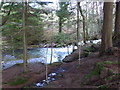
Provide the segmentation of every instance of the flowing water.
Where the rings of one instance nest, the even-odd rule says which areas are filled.
[[[36,48],[28,49],[28,58],[27,62],[30,63],[34,63],[38,62],[46,64],[50,64],[51,56],[51,50],[52,52],[52,61],[51,63],[57,62],[61,62],[65,57],[65,55],[66,57],[69,53],[70,55],[73,49],[73,46],[72,45],[67,47],[53,48]],[[15,55],[14,57],[11,53],[9,54],[5,54],[2,56],[2,60],[1,65],[2,63],[2,68],[3,70],[8,68],[16,64],[23,63],[23,60],[21,59],[16,58],[20,56],[23,57],[23,49],[20,50],[15,50]],[[92,41],[87,41],[87,43],[91,43],[92,42],[94,44],[96,44],[102,40],[90,40]],[[81,46],[84,45],[83,41],[80,42]],[[46,54],[47,51],[47,56]]]
[[[28,49],[28,53],[29,59],[26,61],[29,63],[33,63],[40,62],[45,64],[47,64],[45,63],[50,64],[51,56],[51,48],[35,48],[31,49]],[[53,52],[52,59],[52,63],[57,62],[61,62],[63,58],[65,58],[66,55],[68,55],[68,50],[70,55],[71,51],[72,53],[73,47],[71,46],[67,47],[57,48],[52,48],[52,54]],[[21,59],[17,59],[16,57],[9,54],[10,55],[4,55],[2,59],[3,61],[2,65],[4,70],[5,69],[6,69],[16,64],[23,63],[23,60]],[[22,57],[23,51],[24,50],[16,50],[15,54],[16,56],[20,56],[21,55]],[[47,51],[47,55],[46,57],[46,53]]]
[[[68,47],[54,48],[36,48],[28,49],[28,53],[29,59],[26,61],[29,63],[33,63],[40,62],[46,64],[50,64],[51,56],[51,50],[53,54],[52,55],[52,61],[51,63],[57,62],[61,62],[65,57],[66,56],[70,54],[71,54],[72,50],[73,50],[73,46],[72,45]],[[46,86],[53,81],[54,81],[58,78],[55,77],[62,77],[64,76],[60,73],[67,71],[66,70],[65,68],[58,67],[60,68],[58,68],[52,72],[47,75],[47,80],[46,78],[35,83],[30,86],[31,88],[31,86],[34,87],[42,87]],[[3,69],[6,69],[16,64],[23,63],[23,62],[22,58],[21,60],[16,58],[16,57],[9,54],[10,55],[4,55],[2,59],[3,63],[2,62]],[[23,50],[18,50],[20,51],[15,51],[16,56],[23,55]],[[102,40],[93,40],[92,43],[95,44],[96,44]],[[82,42],[80,42],[81,46],[85,44]],[[87,43],[91,43],[89,40]]]
[[[55,72],[50,73],[47,75],[47,79],[45,79],[41,80],[36,83],[35,83],[29,87],[33,86],[31,87],[40,87],[38,88],[46,86],[53,81],[56,81],[57,78],[55,77],[63,77],[63,75],[61,73],[66,71],[66,69],[64,69],[60,67],[60,68],[57,69],[53,71]]]

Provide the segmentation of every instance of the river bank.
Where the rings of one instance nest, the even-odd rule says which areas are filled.
[[[95,66],[96,63],[106,61],[118,62],[118,57],[120,57],[119,53],[117,52],[113,55],[106,55],[102,57],[98,57],[98,52],[93,52],[95,53],[91,53],[88,57],[81,59],[80,65],[78,64],[78,60],[74,60],[73,62],[68,63],[64,63],[49,65],[48,68],[48,73],[53,72],[54,72],[54,70],[60,67],[65,68],[66,70],[66,71],[61,73],[62,77],[56,77],[56,80],[52,82],[48,85],[42,88],[95,88],[102,84],[103,84],[107,83],[99,80],[101,79],[96,80],[95,81],[96,77],[94,77],[88,82],[92,84],[85,85],[81,84],[84,82],[84,76],[85,76],[91,72]],[[45,65],[43,65],[39,63],[35,63],[33,64],[29,64],[28,66],[29,68],[29,72],[27,73],[23,73],[23,66],[21,65],[16,65],[12,67],[5,70],[3,70],[3,88],[30,88],[34,87],[31,85],[34,83],[36,83],[41,80],[45,79]],[[28,80],[24,83],[20,85],[18,85],[12,86],[8,84],[13,81],[17,77],[26,77]],[[115,65],[114,65],[107,67],[112,69],[111,70],[118,72],[119,66]],[[118,83],[114,85],[112,85],[109,87],[117,88],[120,84]],[[113,78],[116,79],[113,81],[116,81],[120,82],[120,78],[118,76],[117,78]],[[95,83],[95,82],[99,83],[98,85],[94,85],[93,82]],[[107,71],[103,71],[104,74]],[[9,74],[7,74],[11,72],[13,73]]]

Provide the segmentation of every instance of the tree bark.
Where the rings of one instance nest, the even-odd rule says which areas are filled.
[[[78,7],[80,12],[83,19],[82,21],[83,25],[83,40],[86,45],[86,38],[85,25],[85,16],[83,14],[82,9],[80,5],[80,2],[78,2]]]
[[[27,24],[27,2],[23,2],[23,39],[24,47],[23,45],[24,49],[24,59],[23,57],[24,63],[24,72],[27,72],[27,38],[26,34]]]
[[[102,36],[102,40],[101,44],[100,55],[101,55],[107,51],[108,49],[112,47],[112,36],[113,22],[113,2],[104,2],[104,9],[103,7],[104,11],[104,16],[103,23]]]
[[[115,34],[120,34],[120,1],[118,2],[116,2],[116,9],[115,22]]]
[[[59,18],[59,33],[63,32],[62,31],[62,21],[60,16]]]
[[[115,22],[115,27],[114,34],[113,38],[114,46],[120,47],[119,45],[120,43],[120,1],[118,2],[116,2],[116,9]]]
[[[78,7],[79,3],[78,1],[77,6],[77,42],[80,42],[80,38],[79,25],[79,8],[78,10],[79,6]]]

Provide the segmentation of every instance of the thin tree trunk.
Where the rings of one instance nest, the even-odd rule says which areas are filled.
[[[79,20],[80,22],[79,17],[79,8],[78,10],[79,6],[79,1],[77,4],[78,9],[77,7],[77,42],[80,42],[80,38],[79,25]]]
[[[59,33],[63,32],[62,31],[62,21],[60,16],[59,18]]]
[[[11,34],[12,44],[12,55],[15,56],[14,44],[14,40],[12,35]]]
[[[80,2],[78,2],[77,5],[77,43],[79,55],[79,66],[80,64],[80,38],[79,25],[79,6]]]
[[[85,19],[86,23],[85,21],[86,26],[85,31],[86,29],[86,39],[87,41],[89,37],[88,30],[88,25],[87,21],[88,15],[87,10],[88,12],[87,5],[88,7],[88,2],[86,2],[86,21]]]
[[[53,45],[51,48],[51,54],[50,65],[52,63],[53,51]],[[52,46],[52,43],[51,44]]]
[[[46,68],[45,66],[46,70],[46,82],[48,85],[48,75],[47,77],[48,71],[47,60],[48,48],[47,46],[46,55]]]
[[[101,46],[100,55],[102,55],[105,51],[106,53],[106,50],[112,47],[112,36],[113,22],[113,2],[104,2],[104,15],[103,24],[102,35],[102,39]]]
[[[85,25],[85,16],[83,14],[81,6],[80,7],[80,2],[78,2],[78,8],[80,12],[83,19],[82,21],[83,25],[83,40],[86,45],[86,38]]]
[[[53,36],[52,38],[53,34],[53,30],[54,24],[52,22],[52,30],[51,43],[51,56],[50,65],[52,62],[53,57],[52,59],[53,56]],[[52,16],[53,18],[53,15]]]
[[[26,21],[27,15],[26,17],[27,11],[27,2],[23,2],[23,35],[24,49],[24,60],[23,58],[24,62],[24,72],[28,71],[27,70],[27,40],[25,39],[27,39],[26,35],[26,31],[27,27],[26,29],[27,24],[26,26]]]

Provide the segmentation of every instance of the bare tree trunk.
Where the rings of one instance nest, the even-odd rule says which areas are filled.
[[[78,2],[77,5],[77,43],[79,55],[79,66],[80,64],[80,44],[79,46],[80,41],[80,37],[79,26],[79,6],[80,2]]]
[[[87,7],[89,3],[87,1],[86,4],[86,17],[85,15],[86,19],[85,21],[87,22],[85,22],[86,26],[85,31],[86,29],[86,40],[90,39],[89,38],[88,29],[88,21],[87,23],[88,15],[88,7]]]
[[[115,46],[119,46],[120,48],[119,43],[120,45],[120,1],[118,2],[116,2],[116,9],[115,22],[115,28],[113,40]]]
[[[115,34],[120,34],[120,1],[118,2],[116,2],[116,10],[115,23]]]
[[[14,44],[14,40],[12,35],[11,34],[12,46],[12,55],[15,56]]]
[[[26,38],[27,40],[26,35],[26,28],[27,30],[26,25],[27,27],[26,21],[27,15],[26,17],[27,11],[27,2],[23,2],[23,35],[24,49],[24,60],[23,58],[24,62],[24,72],[28,71],[27,70],[27,41]]]
[[[83,40],[86,45],[86,38],[85,25],[85,16],[83,14],[82,9],[80,5],[80,2],[78,2],[78,7],[80,12],[83,19],[82,21],[83,25]]]
[[[104,17],[103,24],[102,35],[102,39],[101,46],[100,55],[101,55],[107,51],[105,50],[107,50],[112,47],[112,36],[113,22],[113,2],[104,2]]]
[[[79,6],[78,7],[79,3],[78,1],[77,5],[78,9],[77,7],[77,42],[80,42],[80,38],[79,25],[79,20],[80,22],[79,17],[79,8],[78,10]]]
[[[62,21],[60,16],[59,18],[59,33],[63,32],[62,31]]]

